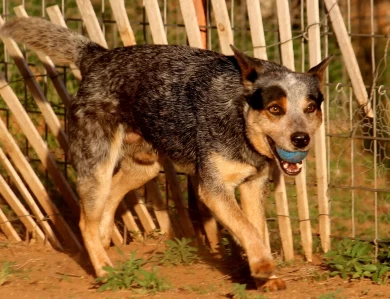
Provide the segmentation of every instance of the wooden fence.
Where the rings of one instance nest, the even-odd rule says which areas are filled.
[[[146,184],[141,195],[138,191],[129,193],[118,208],[122,224],[115,227],[113,241],[115,245],[127,243],[131,239],[141,239],[157,230],[169,237],[195,237],[200,242],[206,242],[212,250],[217,250],[220,239],[217,223],[198,201],[202,227],[194,226],[186,197],[196,197],[196,178],[187,178],[189,189],[184,188],[171,163],[166,163],[163,168],[164,174],[163,178],[169,190],[161,188],[161,179],[155,179]],[[61,250],[66,244],[79,249],[81,245],[75,225],[68,222],[7,128],[4,118],[0,123],[0,159],[3,170],[0,180],[0,194],[27,231],[25,240],[34,239]],[[18,97],[5,78],[5,74],[0,74],[0,94],[21,130],[38,157],[54,186],[76,219],[79,212],[78,198],[50,150]],[[67,136],[62,123],[56,115],[28,62],[19,47],[13,40],[3,39],[5,48],[17,67],[50,132],[56,137],[59,146],[66,154],[68,146]],[[367,94],[345,25],[336,0],[324,0],[328,13],[325,17],[331,20],[356,97],[368,116],[373,116]],[[322,249],[326,252],[330,247],[330,227],[325,135],[325,129],[322,125],[315,139],[316,193],[318,204],[318,228]],[[294,258],[293,236],[288,204],[290,200],[287,195],[284,177],[276,167],[272,175],[277,218],[284,258],[289,261]],[[206,48],[207,36],[204,28],[206,23],[204,2],[200,0],[179,0],[180,7],[189,46]],[[295,180],[302,247],[307,260],[312,261],[313,233],[310,219],[305,168]],[[281,62],[289,68],[295,70],[289,0],[276,0]],[[319,0],[306,1],[307,26],[303,34],[308,41],[310,67],[322,61],[320,31],[321,22],[319,11]],[[218,35],[221,53],[232,55],[229,45],[234,43],[231,20],[225,0],[212,0],[210,9]],[[267,60],[267,48],[259,0],[246,0],[254,57]],[[106,40],[92,3],[88,0],[77,0],[77,6],[89,38],[104,47],[108,47]],[[168,40],[158,0],[144,0],[144,6],[154,44],[167,44]],[[126,12],[125,0],[110,0],[111,11],[124,46],[134,45],[136,40]],[[64,106],[68,106],[71,99],[61,74],[48,56],[37,54]],[[13,220],[0,210],[0,228],[10,241],[20,242],[22,237],[13,226]],[[47,15],[52,22],[65,27],[66,23],[59,6],[46,7]],[[29,16],[22,5],[14,8],[17,17]],[[70,68],[75,78],[81,79],[80,72],[72,64]],[[170,193],[170,205],[164,198],[165,193]],[[144,202],[151,202],[150,209]],[[0,17],[0,26],[5,22]],[[170,213],[170,206],[176,211]]]

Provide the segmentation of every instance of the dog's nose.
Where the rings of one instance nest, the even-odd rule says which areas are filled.
[[[294,146],[295,146],[298,148],[302,148],[306,147],[309,143],[310,141],[310,137],[307,133],[301,132],[296,132],[291,135],[291,140]]]

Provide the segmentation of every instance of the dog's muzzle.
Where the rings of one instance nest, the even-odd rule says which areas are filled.
[[[270,148],[280,169],[288,175],[294,176],[300,173],[302,168],[302,162],[306,157],[309,151],[289,151],[285,150],[275,144],[274,140],[267,135],[267,141]]]

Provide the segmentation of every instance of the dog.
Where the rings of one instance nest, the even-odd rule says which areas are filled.
[[[0,36],[10,37],[50,56],[55,62],[64,64],[75,63],[82,73],[82,80],[69,108],[68,132],[70,144],[69,152],[77,174],[77,190],[80,198],[81,214],[79,224],[85,246],[98,278],[107,274],[102,267],[112,265],[106,251],[110,244],[116,208],[126,193],[140,187],[157,175],[164,160],[168,158],[180,171],[197,176],[199,197],[212,213],[243,247],[247,255],[251,273],[260,286],[273,290],[285,288],[285,283],[273,275],[275,267],[270,251],[264,244],[264,204],[267,192],[269,167],[274,162],[286,175],[293,176],[300,173],[303,160],[311,147],[314,134],[322,121],[321,104],[323,100],[322,89],[324,72],[330,61],[330,56],[305,73],[294,72],[279,64],[250,57],[232,46],[234,55],[226,56],[213,51],[175,45],[139,45],[108,50],[87,38],[39,18],[21,18],[6,23],[0,30]],[[237,186],[241,192],[240,207],[234,195]]]

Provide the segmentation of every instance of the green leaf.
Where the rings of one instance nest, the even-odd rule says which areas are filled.
[[[336,264],[335,267],[336,269],[341,271],[344,270],[344,266],[339,264]]]
[[[374,272],[378,270],[377,266],[372,264],[368,264],[370,265],[365,265],[362,267],[363,271],[365,271]]]

